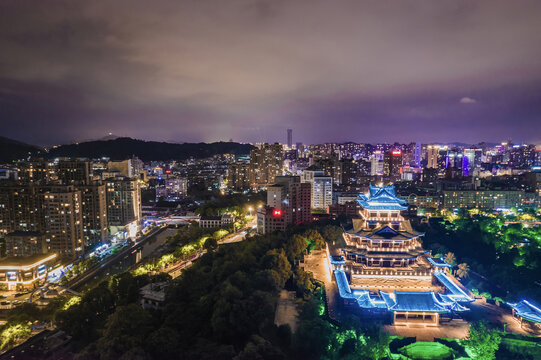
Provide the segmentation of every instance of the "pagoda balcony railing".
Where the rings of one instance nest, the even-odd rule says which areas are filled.
[[[422,246],[417,242],[414,243],[408,246],[403,246],[383,247],[365,244],[357,244],[353,245],[358,249],[361,249],[374,251],[391,252],[404,251],[408,251],[418,249]]]
[[[371,277],[369,276],[380,277],[394,276],[399,277],[411,276],[420,277],[432,277],[434,271],[432,269],[414,270],[408,269],[410,270],[385,269],[372,270],[366,269],[361,269],[354,267],[350,267],[350,272],[352,276],[358,276],[356,275]]]
[[[367,221],[376,221],[395,222],[403,222],[405,217],[399,216],[394,217],[390,216],[385,217],[375,216],[371,216],[364,214],[361,210],[360,214],[363,219]]]

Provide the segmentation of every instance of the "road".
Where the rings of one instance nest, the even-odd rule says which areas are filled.
[[[151,230],[149,233],[138,239],[132,244],[126,247],[122,250],[115,254],[110,256],[94,266],[83,274],[73,279],[68,283],[66,287],[71,288],[75,288],[82,285],[92,279],[96,273],[97,273],[105,267],[109,266],[122,259],[127,255],[134,253],[141,249],[148,240],[166,230],[168,228],[164,226]]]
[[[240,231],[242,232],[230,234],[219,241],[218,240],[218,244],[221,245],[239,242],[244,240],[247,234],[247,232],[245,231]]]

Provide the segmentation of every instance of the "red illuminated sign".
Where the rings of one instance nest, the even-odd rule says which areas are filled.
[[[273,215],[276,217],[280,217],[282,214],[282,210],[277,209],[273,211]]]
[[[393,153],[391,154],[396,155],[401,155],[401,151],[399,150],[395,150],[391,152]]]
[[[171,170],[166,170],[165,173],[167,174],[171,174]]]

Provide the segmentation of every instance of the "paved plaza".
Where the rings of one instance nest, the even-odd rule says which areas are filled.
[[[297,306],[295,300],[296,299],[295,292],[291,291],[281,290],[276,310],[274,323],[278,326],[285,324],[289,325],[293,333],[296,331],[298,323],[298,313]]]

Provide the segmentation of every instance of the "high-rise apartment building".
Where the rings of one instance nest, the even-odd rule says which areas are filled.
[[[311,210],[311,188],[310,184],[300,182],[300,177],[294,177],[296,178],[289,183],[288,202],[287,214],[289,222],[294,224],[308,222],[312,221]]]
[[[338,179],[338,183],[342,185],[352,185],[356,183],[358,171],[358,164],[352,159],[343,159],[336,161],[337,165],[335,169],[335,183]]]
[[[284,231],[289,224],[296,224],[311,221],[311,183],[302,183],[299,176],[278,176],[274,185],[267,187],[267,204],[265,207],[258,209],[257,216],[258,232],[263,234],[275,231]]]
[[[124,226],[132,222],[140,223],[142,215],[141,201],[139,184],[137,180],[126,178],[111,178],[106,181],[107,213],[107,218],[109,226]]]
[[[73,186],[61,186],[51,185],[43,188],[43,194],[42,196],[45,225],[43,230],[47,246],[49,252],[75,257],[84,254],[84,239],[82,209],[82,199],[81,192]]]
[[[417,168],[421,168],[422,152],[422,147],[421,143],[417,142],[414,147],[414,166]]]
[[[292,129],[287,129],[287,145],[289,150],[293,149],[292,148],[293,143],[292,138]]]
[[[92,245],[100,242],[106,238],[107,234],[107,207],[106,186],[100,181],[94,181],[89,184],[76,186],[81,191],[82,201],[82,211],[84,235],[85,245]]]
[[[332,204],[332,178],[325,176],[317,176],[313,178],[312,187],[312,200],[311,198],[312,205],[312,209],[328,211],[328,207]]]
[[[329,206],[332,204],[332,189],[333,181],[332,177],[325,175],[324,171],[317,169],[304,170],[302,181],[311,184],[311,208],[318,210],[323,210],[327,211]]]
[[[55,185],[42,185],[9,182],[0,184],[0,232],[9,233],[20,231],[25,232],[35,232],[45,235],[47,252],[54,252],[62,255],[74,257],[84,253],[82,210],[82,198],[81,193],[75,186]]]
[[[82,206],[82,212],[84,231],[84,241],[86,247],[100,242],[106,238],[107,234],[107,207],[105,185],[98,179],[93,177],[93,166],[92,161],[77,159],[71,160],[60,160],[58,164],[58,178],[62,183],[67,185],[72,184],[81,192]]]
[[[187,178],[181,177],[172,177],[163,180],[163,186],[156,188],[156,199],[162,198],[169,201],[173,201],[182,199],[186,197],[187,195],[188,182]]]
[[[400,169],[402,165],[402,150],[391,150],[384,153],[383,169],[383,173],[385,176],[398,177],[400,176]]]
[[[10,233],[16,231],[28,231],[41,232],[44,226],[44,222],[40,192],[40,186],[35,184],[25,184],[12,181],[0,182],[0,233]]]
[[[20,162],[17,164],[18,172],[18,180],[25,183],[46,183],[50,181],[54,177],[55,173],[54,168],[48,161],[41,159],[37,160]]]
[[[59,180],[60,180],[65,184],[86,184],[90,183],[92,175],[92,164],[90,161],[75,159],[77,160],[59,160],[58,165],[57,172]]]
[[[245,190],[250,188],[251,184],[250,173],[251,165],[244,163],[238,163],[234,164],[229,164],[227,172],[228,188],[240,191]]]
[[[437,145],[428,145],[427,148],[427,168],[432,169],[436,169],[438,168],[439,156],[440,147]]]
[[[255,185],[268,185],[274,183],[275,177],[282,175],[283,163],[283,150],[281,144],[276,143],[271,145],[267,144],[263,144],[261,147],[253,149],[250,154],[251,183]]]
[[[38,232],[30,231],[16,231],[5,235],[5,242],[6,254],[8,257],[21,256],[29,256],[48,253],[44,235]]]

